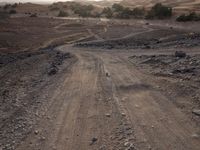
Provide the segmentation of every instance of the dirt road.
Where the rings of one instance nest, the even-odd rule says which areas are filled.
[[[54,102],[48,111],[48,116],[40,121],[40,123],[35,127],[37,131],[30,134],[18,148],[18,150],[28,150],[39,149],[46,150],[53,149],[64,150],[68,149],[71,150],[80,149],[84,150],[93,149],[144,149],[159,149],[166,150],[170,149],[187,150],[198,150],[200,146],[200,141],[192,136],[199,131],[193,122],[183,113],[165,96],[157,89],[153,78],[146,76],[133,66],[127,59],[127,54],[120,53],[79,51],[75,48],[63,45],[60,49],[67,52],[69,48],[77,56],[78,60],[67,75],[62,78],[63,81],[59,88],[55,90],[52,100]]]
[[[1,129],[5,129],[5,131],[0,130],[0,142],[4,140],[2,150],[12,149],[21,150],[136,150],[199,150],[200,144],[200,130],[198,122],[195,122],[191,116],[191,111],[187,109],[181,109],[171,96],[179,90],[178,86],[171,94],[166,94],[172,89],[160,90],[170,83],[162,85],[160,78],[143,72],[129,57],[133,55],[154,55],[153,58],[157,55],[163,54],[167,55],[174,54],[174,44],[187,44],[191,39],[181,38],[186,32],[162,27],[149,26],[145,24],[141,25],[136,24],[135,26],[128,26],[125,28],[119,25],[113,25],[104,30],[104,26],[98,27],[92,26],[84,27],[81,31],[88,32],[88,37],[92,37],[89,43],[100,42],[94,46],[76,46],[69,44],[61,46],[49,51],[47,50],[42,51],[38,54],[30,54],[18,61],[19,67],[14,77],[12,73],[7,72],[7,78],[4,78],[6,84],[11,82],[9,78],[16,78],[15,86],[23,76],[24,80],[19,82],[22,84],[35,83],[36,80],[38,85],[31,85],[30,89],[35,90],[27,94],[32,96],[26,96],[25,86],[21,90],[15,89],[22,104],[17,107],[17,111],[14,110],[2,120]],[[18,126],[12,116],[23,120],[27,113],[31,114],[25,122],[30,122],[30,129],[24,132],[28,124]],[[182,49],[189,54],[198,54],[198,34],[191,40],[195,40],[196,48],[190,50]],[[69,25],[65,23],[55,27],[57,31],[64,26],[76,31],[81,25],[79,23],[77,28],[73,29],[76,24]],[[177,97],[188,105],[194,106],[193,101],[180,95]],[[58,69],[54,76],[48,75],[45,70],[50,64],[50,69]],[[121,42],[120,47],[114,47],[108,48],[104,47],[107,40],[109,45],[115,44]],[[4,63],[1,71],[13,69],[12,64],[7,64],[4,70]],[[143,49],[144,42],[155,48],[153,49]],[[21,70],[20,65],[28,64],[28,69]],[[166,81],[174,81],[175,79],[165,77]],[[13,143],[9,145],[4,143],[8,139]],[[29,102],[24,109],[24,99]],[[133,46],[133,49],[126,49],[127,46]],[[174,43],[174,34],[176,37],[177,43]],[[15,128],[10,131],[11,125]],[[68,54],[66,59],[64,53]],[[155,36],[158,40],[155,43]],[[12,134],[16,137],[11,138]],[[42,78],[41,82],[37,80]],[[28,70],[28,74],[24,71]],[[120,29],[120,32],[115,32]],[[82,43],[87,43],[87,40]],[[39,109],[41,104],[42,109]],[[160,49],[163,47],[167,49]],[[31,70],[38,70],[34,72]],[[17,75],[19,71],[20,76]],[[35,76],[32,77],[33,72]]]

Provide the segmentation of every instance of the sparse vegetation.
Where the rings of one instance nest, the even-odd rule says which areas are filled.
[[[113,13],[111,8],[109,7],[105,7],[107,8],[104,8],[102,12],[102,16],[105,16],[107,18],[112,18],[113,17]]]
[[[16,3],[14,4],[10,7],[15,8],[19,5]]]
[[[92,13],[91,13],[94,8],[94,6],[92,5],[82,5],[78,3],[73,3],[75,4],[71,6],[73,12],[81,17],[91,17],[92,15]]]
[[[12,10],[9,11],[9,14],[16,14],[17,12],[17,11],[12,9]]]
[[[110,7],[104,8],[104,11],[103,9],[102,14],[108,18],[114,17],[115,18],[123,19],[138,18],[143,18],[145,14],[145,9],[143,8],[136,8],[132,9],[128,7],[125,7],[119,4],[113,4],[111,8]]]
[[[176,21],[181,22],[194,21],[200,21],[200,14],[198,14],[195,12],[190,12],[192,13],[187,14],[189,15],[183,14],[177,17]]]
[[[35,14],[31,14],[30,17],[37,17],[37,13],[33,13]]]
[[[7,19],[8,17],[9,19],[9,14],[8,13],[4,11],[0,11],[0,21],[3,21]]]
[[[162,5],[164,4],[158,3],[154,5],[150,11],[149,10],[146,16],[146,19],[163,19],[170,18],[172,15],[172,8],[167,6]]]
[[[63,11],[60,11],[58,15],[58,17],[68,17],[69,16],[67,12]]]
[[[6,10],[11,7],[11,4],[8,4],[4,5],[3,9]]]

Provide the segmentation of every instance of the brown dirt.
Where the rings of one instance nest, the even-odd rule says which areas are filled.
[[[189,48],[183,44],[181,49],[191,56],[190,58],[177,59],[173,56],[177,48],[173,48],[178,44],[171,42],[174,34],[179,38],[183,35],[191,33],[192,29],[186,31],[179,28],[170,29],[167,25],[160,26],[155,24],[148,26],[143,22],[134,21],[129,25],[121,23],[117,21],[107,23],[103,22],[99,27],[96,22],[88,20],[83,22],[83,27],[80,24],[74,25],[73,20],[69,26],[67,19],[61,23],[59,23],[49,28],[57,32],[65,30],[71,30],[70,34],[64,33],[70,39],[66,41],[61,38],[61,41],[68,44],[53,48],[30,52],[24,52],[12,54],[3,53],[1,56],[2,63],[0,68],[2,85],[1,92],[1,107],[0,136],[0,148],[4,150],[10,149],[23,150],[68,150],[132,150],[136,149],[147,150],[151,149],[158,150],[198,150],[200,146],[200,139],[199,116],[192,113],[193,108],[200,109],[198,101],[199,97],[193,98],[194,94],[198,94],[199,90],[199,84],[197,80],[200,74],[198,61],[200,57],[192,55],[199,54],[199,45],[193,45]],[[149,42],[154,38],[165,38],[166,34],[171,46],[163,46],[162,44],[157,47],[145,49],[140,47],[127,49],[126,46],[131,39]],[[196,63],[195,77],[184,73],[165,75],[171,69],[178,69],[181,67],[193,67]],[[122,48],[107,48],[101,44],[110,41],[122,41]],[[80,46],[86,43],[95,43],[100,42],[100,46]],[[60,39],[57,35],[49,40],[57,38],[60,43]],[[185,42],[185,38],[180,38],[181,43]],[[80,37],[77,33],[84,34]],[[200,40],[196,36],[194,40]],[[79,46],[73,44],[79,42]],[[186,41],[191,42],[189,37]],[[169,42],[164,40],[163,44]],[[158,69],[160,74],[156,73]],[[190,64],[191,60],[194,64]]]

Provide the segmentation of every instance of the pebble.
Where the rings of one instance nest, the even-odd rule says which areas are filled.
[[[200,139],[200,136],[197,134],[192,134],[192,138],[198,139],[199,137]]]
[[[98,139],[95,137],[93,137],[91,141],[91,144],[90,145],[94,144]]]
[[[194,114],[200,116],[200,109],[193,109],[192,112]]]
[[[121,113],[122,116],[126,116],[126,114],[125,113]]]
[[[111,116],[108,112],[106,115],[106,117],[110,117]]]
[[[37,135],[39,132],[40,131],[36,130],[33,132]]]
[[[125,142],[124,145],[125,146],[127,147],[131,145],[130,144],[129,142]]]

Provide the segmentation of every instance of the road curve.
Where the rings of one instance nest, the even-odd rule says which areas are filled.
[[[63,46],[59,48],[65,52],[70,50],[76,56],[78,60],[72,67],[66,75],[63,75],[63,81],[59,88],[54,91],[52,99],[53,103],[47,112],[46,117],[39,122],[36,126],[37,132],[32,133],[18,146],[18,150],[69,150],[113,150],[136,149],[147,150],[145,149],[166,150],[199,150],[200,144],[199,140],[191,137],[198,131],[196,126],[165,96],[160,91],[156,89],[154,79],[142,73],[130,63],[127,58],[127,54],[112,52],[94,52],[81,50],[68,46]]]

